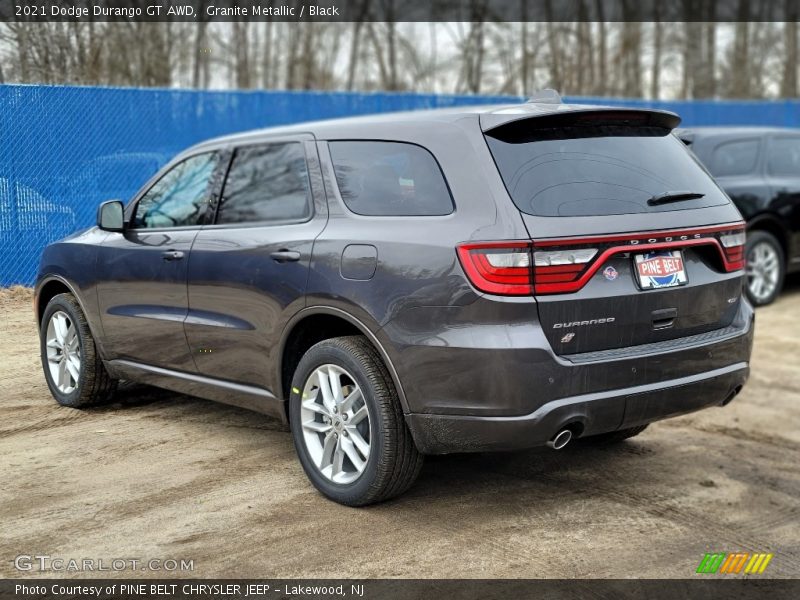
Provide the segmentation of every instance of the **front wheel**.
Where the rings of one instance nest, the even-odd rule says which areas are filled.
[[[289,404],[290,423],[295,447],[304,470],[315,487],[328,498],[345,505],[362,506],[382,501],[401,494],[412,485],[422,467],[422,456],[417,450],[405,422],[394,385],[379,355],[364,337],[349,336],[325,340],[315,345],[304,355],[294,374]]]
[[[53,297],[45,308],[40,328],[41,358],[46,381],[53,396],[60,405],[75,408],[80,408],[108,401],[115,391],[117,382],[109,376],[97,352],[93,338],[87,322],[78,302],[72,294],[64,293]]]
[[[785,266],[783,250],[778,240],[770,233],[763,231],[748,232],[746,248],[746,292],[751,303],[755,306],[762,306],[773,302],[782,288],[785,276]]]

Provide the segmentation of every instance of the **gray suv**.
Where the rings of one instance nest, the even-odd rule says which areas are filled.
[[[742,297],[744,224],[735,206],[672,133],[680,120],[674,113],[531,102],[515,106],[469,108],[344,119],[251,132],[202,143],[174,158],[125,206],[114,200],[100,206],[97,225],[47,247],[42,256],[35,296],[44,373],[53,396],[64,406],[83,407],[110,399],[119,379],[141,382],[266,413],[289,425],[304,472],[322,493],[343,505],[366,505],[403,493],[417,477],[425,454],[564,447],[573,437],[609,443],[634,436],[656,420],[730,402],[747,380],[753,333],[753,307]]]

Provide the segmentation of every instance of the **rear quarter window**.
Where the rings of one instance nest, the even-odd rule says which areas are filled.
[[[780,137],[771,140],[767,157],[768,169],[769,173],[773,175],[779,175],[796,176],[800,175],[800,138],[796,137]]]
[[[755,169],[759,151],[759,142],[756,138],[722,143],[714,148],[708,168],[715,177],[739,175],[750,173]]]
[[[347,208],[356,214],[374,216],[440,216],[452,213],[454,205],[442,172],[436,160],[428,150],[411,143],[374,141],[331,141],[329,145],[339,192]]]

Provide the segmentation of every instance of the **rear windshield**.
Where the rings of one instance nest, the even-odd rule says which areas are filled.
[[[517,127],[504,126],[497,132],[490,131],[486,137],[490,149],[511,198],[521,211],[538,216],[597,216],[693,209],[728,203],[727,198],[682,143],[666,127],[616,125],[608,124],[552,127],[536,127],[523,124]],[[689,193],[703,196],[693,199],[649,204],[648,200],[670,193]]]

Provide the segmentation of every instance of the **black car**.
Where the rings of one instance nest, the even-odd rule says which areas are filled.
[[[44,372],[52,394],[63,406],[82,407],[110,398],[119,379],[142,382],[267,413],[289,424],[302,466],[319,491],[341,503],[361,506],[400,494],[414,482],[425,454],[519,449],[542,445],[561,448],[575,437],[612,443],[638,434],[652,421],[730,402],[748,380],[754,312],[742,295],[744,224],[737,209],[672,132],[680,118],[669,112],[532,103],[344,119],[245,133],[199,144],[174,159],[124,207],[118,200],[100,205],[98,225],[45,248],[35,294]]]
[[[680,130],[676,133],[690,147],[732,199],[747,222],[747,243],[746,248],[747,294],[754,305],[768,305],[776,298],[782,287],[787,273],[800,271],[800,130],[787,128],[733,127],[704,127]]]

